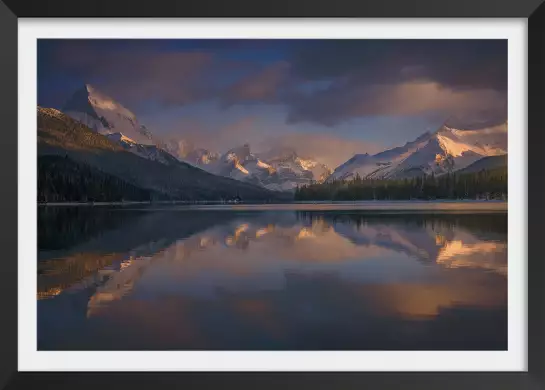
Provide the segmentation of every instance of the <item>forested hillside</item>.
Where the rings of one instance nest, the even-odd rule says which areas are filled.
[[[56,202],[127,201],[145,201],[161,199],[167,199],[164,195],[148,190],[137,187],[114,176],[102,172],[85,164],[76,162],[66,156],[40,156],[38,160],[38,202]]]
[[[297,188],[294,199],[299,201],[312,200],[336,200],[340,201],[353,200],[401,200],[420,199],[424,200],[435,199],[507,199],[507,167],[498,168],[471,173],[449,173],[438,176],[431,175],[399,180],[363,179],[358,176],[354,179],[349,181],[339,180],[321,184],[314,184]]]

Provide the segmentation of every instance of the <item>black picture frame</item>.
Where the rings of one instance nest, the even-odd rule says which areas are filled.
[[[545,118],[543,106],[545,102],[545,7],[542,0],[459,0],[452,2],[432,0],[386,0],[367,2],[352,0],[298,0],[266,2],[251,0],[201,0],[193,2],[158,0],[151,2],[96,0],[85,2],[73,0],[4,0],[0,5],[0,47],[2,51],[0,62],[0,114],[2,129],[0,140],[0,224],[1,228],[0,245],[2,249],[0,295],[1,304],[0,361],[0,389],[32,389],[40,387],[61,389],[178,388],[215,388],[227,386],[236,388],[351,389],[395,389],[399,388],[420,389],[545,389],[545,286],[543,282],[545,268],[541,253],[541,236],[545,222],[545,180],[542,176],[545,160],[542,156],[545,145]],[[528,212],[528,372],[472,372],[468,373],[410,372],[405,373],[337,372],[274,372],[112,373],[34,373],[17,371],[17,187],[18,180],[17,171],[17,20],[24,17],[321,17],[349,17],[353,18],[374,17],[514,17],[527,19],[528,57]]]

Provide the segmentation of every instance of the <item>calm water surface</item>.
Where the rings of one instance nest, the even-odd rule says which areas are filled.
[[[372,205],[351,205],[226,206],[39,207],[38,310],[38,348],[45,350],[133,349],[284,350],[365,350],[436,349],[495,350],[507,348],[507,216],[504,204],[492,202],[470,203],[407,203],[395,202],[395,206],[377,202]]]

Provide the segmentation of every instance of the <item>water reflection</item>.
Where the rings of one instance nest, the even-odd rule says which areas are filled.
[[[102,229],[80,229],[64,247],[41,240],[38,268],[38,337],[40,349],[507,349],[507,221],[506,214],[412,214],[386,215],[352,211],[296,211],[128,210],[102,209],[102,220],[109,221]],[[54,220],[79,226],[82,216],[55,215]],[[39,215],[43,225],[52,215]]]

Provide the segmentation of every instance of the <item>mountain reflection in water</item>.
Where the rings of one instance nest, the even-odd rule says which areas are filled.
[[[48,208],[39,212],[38,309],[38,348],[47,350],[86,349],[146,349],[277,350],[460,349],[507,349],[507,217],[506,213],[466,214],[386,214],[355,211],[326,211],[142,210],[115,208]]]

